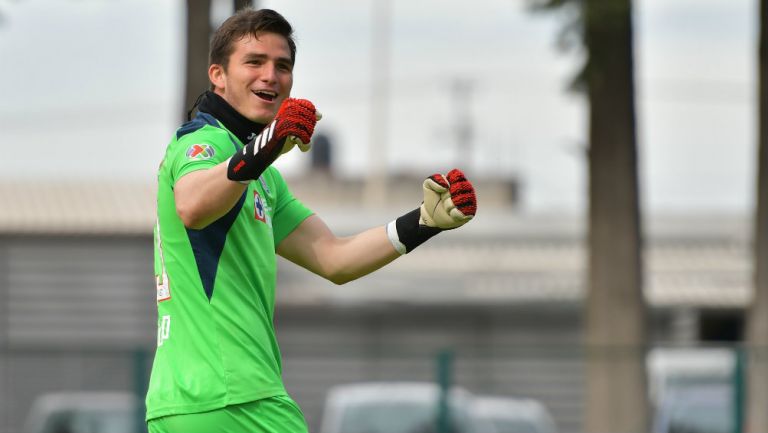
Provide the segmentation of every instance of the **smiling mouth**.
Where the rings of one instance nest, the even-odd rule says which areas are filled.
[[[268,102],[272,102],[276,99],[277,95],[277,93],[270,91],[253,91],[254,94],[261,99]]]

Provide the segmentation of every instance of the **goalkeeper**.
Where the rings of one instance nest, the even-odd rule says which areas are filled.
[[[157,283],[158,328],[156,352],[146,401],[148,426],[151,433],[273,432],[300,433],[308,430],[300,408],[287,394],[281,379],[281,360],[273,324],[276,277],[276,253],[339,285],[370,273],[414,249],[439,232],[461,226],[475,216],[476,202],[473,187],[459,169],[431,176],[423,182],[424,200],[420,206],[389,223],[349,237],[337,238],[323,221],[292,196],[279,172],[271,165],[280,155],[296,148],[307,151],[319,115],[311,101],[290,98],[296,49],[290,24],[275,11],[243,9],[225,21],[212,38],[208,73],[212,89],[200,97],[197,116],[177,129],[158,171],[157,222],[155,229],[155,272]]]

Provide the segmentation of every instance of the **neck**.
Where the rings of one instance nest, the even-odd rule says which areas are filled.
[[[201,98],[198,110],[212,115],[237,137],[241,143],[246,144],[264,129],[265,124],[254,122],[245,117],[236,110],[221,96],[211,91],[206,91]]]

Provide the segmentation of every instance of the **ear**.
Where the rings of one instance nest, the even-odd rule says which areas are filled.
[[[225,89],[225,77],[226,73],[222,65],[213,64],[209,66],[208,75],[209,79],[215,88],[221,89]]]

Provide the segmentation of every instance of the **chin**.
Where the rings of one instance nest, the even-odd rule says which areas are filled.
[[[251,114],[251,115],[247,116],[251,121],[265,124],[271,122],[274,118],[276,114],[271,112],[266,113],[261,111],[257,112]]]

